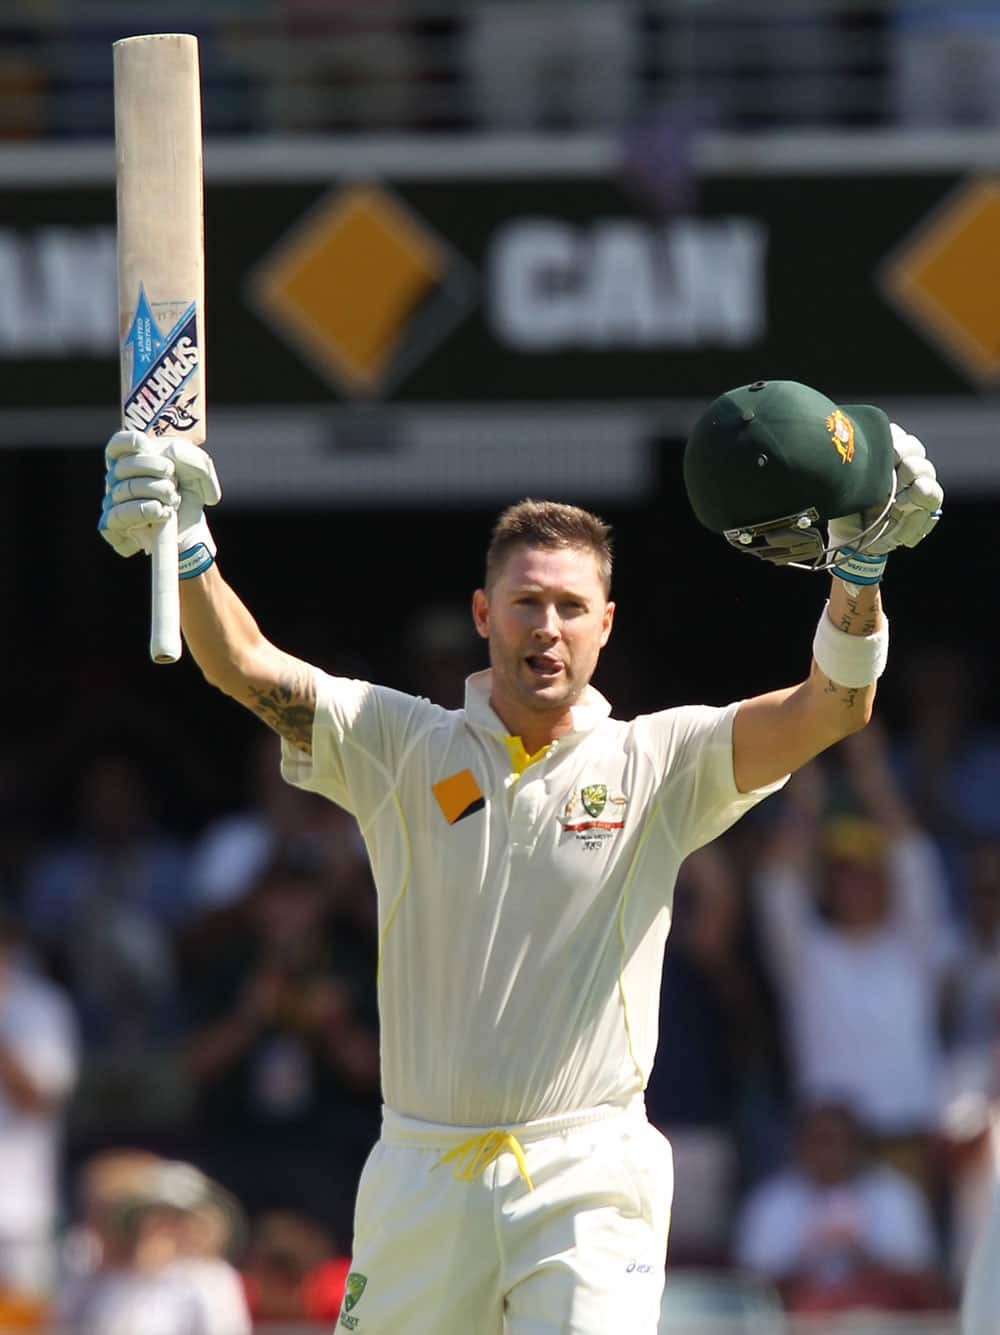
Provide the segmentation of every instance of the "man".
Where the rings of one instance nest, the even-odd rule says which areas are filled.
[[[721,832],[815,754],[868,721],[888,639],[876,583],[888,549],[929,532],[941,493],[919,443],[895,445],[887,418],[859,408],[857,470],[879,484],[851,491],[875,511],[837,520],[829,559],[839,570],[814,643],[818,662],[801,684],[721,708],[685,707],[619,723],[590,680],[613,626],[609,532],[602,520],[576,507],[528,500],[505,511],[496,525],[471,613],[488,646],[491,668],[468,679],[465,710],[451,711],[383,687],[331,677],[271,645],[214,563],[215,547],[201,507],[220,498],[211,460],[192,447],[121,432],[111,439],[102,532],[122,555],[149,548],[149,529],[179,507],[183,633],[206,678],[257,714],[282,736],[284,776],[354,812],[366,841],[379,893],[383,1131],[358,1185],[353,1262],[339,1327],[367,1335],[605,1334],[612,1329],[652,1335],[658,1324],[672,1185],[670,1148],[646,1121],[641,1095],[654,1057],[660,973],[675,875],[683,857]],[[692,498],[717,470],[705,456],[737,451],[735,496],[750,552],[781,560],[808,555],[816,530],[794,523],[786,541],[772,522],[758,541],[759,521],[789,515],[743,511],[742,454],[762,455],[752,433],[818,440],[823,466],[847,452],[823,424],[835,406],[805,386],[759,382],[716,401],[690,442]],[[776,451],[770,478],[780,508],[797,484],[811,488],[813,469]],[[878,468],[867,458],[866,432],[880,434]]]
[[[751,1188],[738,1216],[734,1251],[736,1264],[777,1284],[788,1312],[809,1313],[860,1310],[940,1311],[948,1307],[948,1295],[939,1273],[933,1224],[923,1193],[905,1174],[872,1158],[867,1130],[848,1103],[825,1101],[801,1107],[793,1162]]]
[[[59,1177],[65,1111],[78,1077],[79,1041],[76,1016],[69,995],[43,975],[30,954],[20,916],[0,899],[0,1185],[0,1293],[39,1300],[48,1297],[56,1270],[56,1232],[59,1210]]]

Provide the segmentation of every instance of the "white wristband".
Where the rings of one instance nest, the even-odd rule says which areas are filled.
[[[845,632],[836,627],[829,617],[827,602],[821,614],[813,643],[813,656],[819,668],[828,679],[839,685],[849,687],[863,687],[873,684],[884,672],[887,660],[889,635],[889,624],[884,615],[881,629],[870,635],[856,635]]]
[[[179,536],[179,551],[178,578],[183,581],[197,577],[213,564],[217,548],[203,513],[196,523],[185,529]]]

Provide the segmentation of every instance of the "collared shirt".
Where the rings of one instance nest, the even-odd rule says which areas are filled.
[[[518,774],[512,767],[507,730],[490,706],[490,672],[468,678],[465,709],[452,711],[384,687],[316,672],[317,702],[311,758],[285,744],[282,772],[291,783],[322,794],[355,814],[368,849],[379,897],[380,949],[379,975],[383,1092],[387,1105],[408,1116],[464,1126],[510,1125],[626,1100],[645,1087],[656,1047],[660,974],[676,873],[685,855],[719,834],[780,783],[754,793],[740,794],[733,777],[732,724],[737,707],[686,706],[623,721],[613,720],[608,702],[592,687],[572,712],[572,727]]]

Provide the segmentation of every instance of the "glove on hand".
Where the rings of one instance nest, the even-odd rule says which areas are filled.
[[[849,556],[843,567],[839,563],[835,572],[854,582],[873,583],[880,577],[887,554],[899,546],[914,547],[933,530],[939,519],[943,502],[943,490],[922,443],[892,422],[890,426],[894,450],[896,491],[889,513],[873,533],[862,539],[861,535],[876,521],[883,507],[876,506],[862,512],[832,520],[828,527],[830,544],[844,551]]]
[[[151,552],[156,529],[166,521],[174,510],[178,516],[178,543],[182,561],[181,576],[200,573],[215,556],[216,547],[202,509],[221,500],[221,489],[212,458],[205,450],[182,439],[158,440],[130,430],[116,432],[106,447],[105,495],[98,530],[120,556],[129,557],[140,551]],[[184,556],[201,551],[201,561],[194,560],[195,569],[184,570]]]

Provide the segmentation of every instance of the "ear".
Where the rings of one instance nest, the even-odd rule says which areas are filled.
[[[472,606],[472,613],[475,626],[478,633],[484,640],[489,638],[489,607],[488,596],[485,590],[478,589],[473,593]]]
[[[615,609],[615,603],[610,601],[606,605],[603,616],[600,646],[602,648],[606,645],[610,637],[613,625]]]

